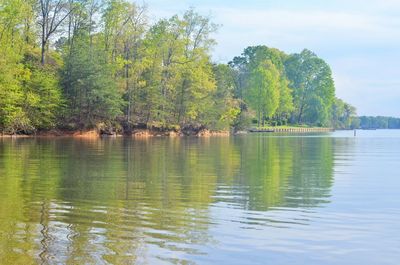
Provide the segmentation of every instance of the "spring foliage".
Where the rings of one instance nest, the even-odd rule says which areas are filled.
[[[124,0],[0,0],[0,131],[7,133],[28,133],[55,128],[74,129],[91,129],[101,124],[113,130],[129,131],[137,126],[163,128],[202,127],[213,129],[246,128],[255,122],[259,125],[302,124],[325,126],[349,127],[356,110],[335,97],[335,90],[330,67],[308,49],[298,54],[288,55],[281,51],[263,46],[247,47],[241,56],[236,57],[228,64],[214,64],[211,59],[212,49],[216,43],[213,37],[219,28],[211,20],[190,9],[181,16],[176,15],[150,24],[146,7]]]

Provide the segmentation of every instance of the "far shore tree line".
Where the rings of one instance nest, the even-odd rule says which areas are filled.
[[[358,120],[358,127],[356,128],[367,129],[400,129],[400,118],[381,116],[375,116],[377,117],[369,116],[361,116],[357,118]]]
[[[0,0],[0,131],[4,133],[33,133],[37,131],[55,129],[72,130],[97,129],[126,132],[138,127],[165,130],[177,130],[187,127],[215,130],[242,129],[254,127],[285,125],[320,126],[339,128],[357,128],[366,124],[363,119],[356,118],[356,108],[335,96],[335,88],[331,70],[327,63],[309,50],[294,54],[287,54],[277,49],[264,46],[249,47],[227,64],[213,63],[211,57],[212,49],[216,43],[213,37],[219,28],[209,18],[202,16],[191,9],[182,14],[150,23],[146,6],[141,6],[128,0]]]

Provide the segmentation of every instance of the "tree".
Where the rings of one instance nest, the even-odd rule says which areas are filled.
[[[116,73],[119,85],[124,89],[125,97],[128,103],[125,111],[127,125],[130,127],[132,123],[132,116],[134,112],[134,99],[136,90],[143,86],[142,74],[146,67],[144,55],[145,51],[144,46],[144,37],[147,27],[146,7],[123,1],[118,1],[114,0],[108,2],[105,10],[103,14],[103,20],[105,27],[104,39],[105,45],[105,49],[108,53],[108,57],[113,63],[117,61],[120,68],[116,68]]]
[[[113,78],[110,74],[111,70],[109,65],[105,63],[105,53],[99,47],[95,47],[90,54],[89,43],[88,37],[82,37],[82,39],[76,39],[74,48],[70,57],[66,59],[69,66],[70,64],[70,75],[68,78],[68,83],[64,82],[64,87],[67,83],[70,88],[69,97],[69,107],[68,120],[80,129],[87,128],[92,128],[100,123],[104,123],[111,124],[121,112],[121,107],[123,106],[122,95],[117,89],[116,84]]]
[[[102,124],[112,127],[116,122],[117,117],[122,114],[122,109],[124,105],[122,97],[122,91],[118,90],[117,83],[115,79],[115,65],[107,61],[107,52],[104,48],[104,42],[101,34],[95,34],[96,28],[96,24],[92,21],[94,14],[92,14],[94,7],[92,2],[87,5],[75,5],[72,21],[72,29],[69,38],[62,46],[61,51],[63,55],[64,65],[62,72],[62,83],[65,95],[68,101],[67,110],[64,114],[64,123],[70,127],[77,129],[89,129]]]
[[[288,57],[285,63],[286,74],[289,80],[289,85],[293,91],[295,111],[293,116],[293,120],[300,124],[304,123],[323,126],[328,125],[329,116],[334,98],[334,94],[335,90],[330,67],[327,63],[308,50],[304,50],[299,54],[294,54]]]
[[[381,116],[374,117],[370,116],[362,116],[358,118],[359,122],[359,128],[366,129],[400,129],[400,118],[389,117]]]
[[[208,118],[206,121],[206,125],[212,129],[229,129],[233,124],[240,112],[239,101],[233,97],[235,87],[235,83],[233,70],[227,65],[223,64],[213,65],[213,70],[216,81],[216,90],[211,94],[212,102],[208,108],[204,116]]]
[[[0,3],[0,62],[0,129],[10,134],[23,133],[31,133],[39,129],[55,127],[56,113],[62,102],[61,95],[58,83],[58,76],[57,71],[59,67],[56,58],[52,56],[52,65],[42,68],[39,63],[37,49],[35,49],[32,37],[33,32],[31,26],[34,15],[34,11],[31,5],[31,1],[4,1]]]
[[[215,43],[213,36],[218,27],[210,19],[190,9],[181,16],[175,15],[168,19],[162,19],[150,25],[148,21],[146,8],[127,0],[0,0],[0,131],[12,133],[31,133],[56,127],[75,129],[93,129],[101,124],[113,129],[122,127],[127,133],[136,127],[163,129],[228,129],[233,126],[237,129],[247,129],[251,121],[257,119],[259,124],[283,125],[288,123],[327,126],[331,123],[342,128],[358,126],[354,107],[334,98],[334,85],[329,66],[312,52],[305,50],[299,54],[288,55],[277,49],[261,45],[248,47],[228,64],[212,64],[211,51]],[[374,126],[396,127],[396,119],[367,119]]]
[[[334,128],[341,129],[352,129],[357,128],[357,122],[356,111],[355,107],[354,107],[349,104],[338,98],[335,98],[334,102],[332,106],[332,116],[331,114],[332,119],[331,123]]]
[[[216,31],[217,25],[211,23],[209,17],[203,17],[191,9],[184,14],[183,18],[180,22],[182,29],[182,39],[184,50],[179,62],[181,67],[182,75],[181,83],[177,91],[176,106],[176,122],[179,124],[186,124],[189,120],[201,122],[202,121],[196,118],[201,117],[199,114],[207,108],[207,102],[209,93],[215,90],[215,83],[212,74],[212,65],[210,62],[209,52],[211,48],[215,43],[214,39],[210,38],[210,34]]]
[[[138,116],[142,122],[149,125],[156,124],[162,127],[168,124],[174,126],[198,125],[203,123],[207,118],[205,114],[213,103],[212,94],[216,89],[212,66],[209,53],[214,41],[209,35],[215,30],[216,26],[210,22],[209,18],[203,17],[189,9],[182,18],[176,16],[159,21],[149,31],[144,41],[146,68],[143,72],[145,86],[137,94],[138,102],[136,110]]]
[[[39,10],[40,8],[38,23],[41,29],[41,64],[44,65],[45,63],[45,54],[48,47],[50,38],[54,35],[61,25],[73,10],[72,8],[67,8],[69,3],[65,0],[39,0]]]
[[[53,128],[57,125],[56,121],[60,112],[64,102],[59,83],[59,77],[58,72],[61,68],[59,59],[52,55],[48,58],[53,62],[45,67],[41,66],[38,53],[26,53],[23,61],[27,71],[29,71],[29,78],[27,78],[23,84],[24,98],[22,105],[31,126],[33,130],[37,130]]]
[[[245,93],[249,94],[247,90],[251,87],[250,82],[254,82],[254,71],[262,65],[265,61],[269,61],[273,65],[276,70],[275,74],[279,84],[276,90],[274,102],[278,101],[278,107],[272,112],[274,113],[269,119],[275,123],[286,123],[286,121],[290,115],[293,109],[292,91],[288,86],[288,81],[285,74],[284,61],[286,59],[287,55],[281,51],[273,48],[269,48],[265,46],[253,46],[245,49],[241,56],[235,58],[228,64],[237,71],[236,78],[237,76],[235,95],[238,98],[243,100]],[[248,96],[244,101],[244,103],[241,108],[241,111],[245,113],[247,109],[246,104],[250,104]],[[262,117],[258,117],[259,122],[261,123],[263,119]],[[262,111],[261,113],[257,111],[262,116]]]
[[[249,87],[246,93],[246,98],[250,106],[254,108],[257,112],[258,122],[258,126],[260,126],[261,122],[264,124],[266,118],[272,118],[275,114],[279,106],[280,87],[279,76],[279,72],[271,61],[269,60],[262,63],[251,72],[249,82]]]
[[[276,112],[275,119],[277,123],[282,125],[287,124],[288,120],[294,109],[292,93],[292,90],[288,87],[289,82],[286,78],[286,76],[280,79],[279,90],[279,104],[278,108]]]

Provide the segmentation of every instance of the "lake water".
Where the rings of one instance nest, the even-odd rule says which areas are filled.
[[[379,131],[359,131],[356,138],[351,130],[323,134],[297,135],[255,134],[221,138],[156,138],[137,140],[124,138],[95,140],[59,139],[0,139],[0,264],[275,264],[400,264],[400,131]]]

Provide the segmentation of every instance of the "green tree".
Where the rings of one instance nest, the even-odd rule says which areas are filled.
[[[334,128],[341,129],[352,129],[357,128],[357,122],[356,111],[355,107],[354,107],[349,104],[338,98],[335,98],[334,105],[333,103],[332,110],[332,116],[331,114],[332,119],[331,123]]]
[[[129,129],[132,123],[132,117],[134,113],[135,96],[138,90],[143,87],[144,82],[142,74],[146,66],[146,61],[144,57],[145,48],[143,44],[144,42],[144,37],[147,26],[146,8],[126,1],[114,0],[108,2],[105,10],[103,14],[103,21],[105,26],[104,33],[105,50],[107,51],[109,60],[117,66],[116,70],[117,82],[124,92],[124,96],[127,102],[127,107],[125,111],[126,121]]]
[[[104,122],[108,123],[112,123],[121,112],[122,100],[121,94],[117,89],[116,84],[110,74],[110,66],[104,62],[105,55],[103,51],[99,50],[94,50],[92,55],[88,53],[89,47],[88,43],[77,39],[76,44],[68,63],[71,67],[71,75],[68,81],[72,91],[72,96],[69,100],[70,104],[70,111],[69,116],[76,125],[80,128],[93,128],[96,124]]]
[[[122,93],[117,88],[117,84],[114,79],[113,74],[113,65],[107,62],[107,54],[103,47],[100,36],[93,36],[89,35],[89,30],[88,23],[80,23],[80,27],[75,29],[74,33],[72,46],[66,46],[63,51],[65,66],[62,72],[62,81],[65,93],[68,100],[68,109],[64,117],[67,124],[75,128],[92,128],[101,123],[109,125],[115,124],[116,118],[123,113],[121,110],[123,106]],[[89,16],[82,16],[87,19]]]
[[[200,15],[192,10],[188,10],[183,16],[180,22],[182,29],[182,39],[184,50],[179,62],[182,75],[182,79],[177,90],[176,105],[176,120],[178,124],[184,124],[195,121],[201,124],[202,118],[202,114],[207,109],[210,102],[209,94],[215,90],[215,81],[212,72],[212,66],[209,53],[211,48],[216,43],[209,35],[216,31],[217,26],[211,22],[209,18]]]
[[[213,70],[216,81],[216,90],[212,94],[212,105],[210,106],[206,115],[209,119],[208,124],[212,129],[228,129],[232,126],[240,111],[239,105],[239,101],[233,97],[234,93],[235,86],[234,73],[232,68],[227,65],[223,64],[217,64],[219,65],[214,65]]]
[[[319,58],[312,52],[308,50],[304,50],[299,54],[294,54],[289,56],[285,62],[285,67],[287,76],[290,82],[289,86],[293,89],[293,92],[295,111],[293,115],[293,120],[299,124],[304,123],[308,124],[325,126],[329,124],[331,108],[334,100],[335,89],[330,67],[325,61]]]
[[[183,17],[175,16],[167,20],[161,20],[150,29],[145,39],[146,54],[145,62],[146,68],[143,72],[145,86],[137,94],[138,108],[136,108],[137,116],[141,117],[140,121],[150,126],[155,124],[159,126],[172,125],[186,126],[190,124],[196,126],[207,122],[207,112],[213,103],[212,96],[216,89],[213,69],[210,59],[210,49],[215,42],[210,38],[210,34],[215,31],[216,26],[210,22],[209,18],[203,17],[192,10],[188,10]]]
[[[246,103],[250,105],[254,108],[254,103],[249,103],[249,98],[245,99],[244,96],[250,92],[248,91],[251,87],[251,82],[254,82],[254,73],[256,69],[266,61],[270,62],[277,71],[274,71],[275,77],[279,83],[275,90],[274,97],[270,98],[274,102],[279,101],[278,106],[275,110],[275,103],[269,105],[273,107],[273,115],[269,119],[279,123],[285,123],[293,110],[293,105],[292,92],[288,85],[288,81],[285,74],[284,61],[287,57],[287,55],[278,49],[270,48],[263,46],[252,46],[245,49],[241,56],[235,58],[228,64],[236,71],[236,85],[235,96],[239,99],[244,100],[244,103],[241,108],[242,115],[247,112],[247,107]],[[259,122],[261,122],[262,117],[258,115]],[[262,113],[255,109],[262,116]]]
[[[53,128],[57,125],[56,121],[63,105],[63,101],[62,94],[59,82],[59,76],[58,71],[60,70],[61,58],[54,54],[48,56],[50,63],[44,67],[41,65],[38,53],[27,53],[23,62],[30,76],[23,83],[24,99],[22,103],[23,109],[31,125],[34,130],[39,130]]]
[[[257,111],[258,122],[258,126],[260,126],[262,121],[263,126],[266,118],[272,118],[275,114],[279,106],[280,85],[279,78],[279,72],[271,61],[267,60],[261,64],[251,72],[249,80],[249,87],[245,94],[250,106]]]
[[[33,23],[34,11],[32,7],[33,1],[2,1],[0,4],[0,74],[0,130],[13,134],[18,133],[31,133],[39,129],[48,129],[54,127],[57,113],[62,102],[60,89],[58,83],[58,77],[59,61],[56,55],[52,54],[49,56],[51,60],[51,64],[45,67],[41,66],[38,59],[40,56],[32,38],[34,31],[32,27]]]
[[[181,16],[177,15],[149,24],[146,7],[126,0],[0,0],[0,131],[10,133],[32,133],[38,130],[47,130],[57,126],[74,129],[88,129],[102,124],[114,129],[118,127],[130,132],[135,126],[162,129],[194,128],[227,129],[232,125],[237,129],[249,127],[249,121],[257,119],[259,124],[267,122],[280,125],[289,123],[327,126],[331,124],[343,128],[358,126],[353,106],[334,98],[334,86],[329,65],[310,51],[305,50],[299,54],[288,55],[277,49],[261,45],[248,47],[227,65],[214,65],[210,55],[215,42],[213,37],[218,27],[210,19],[190,9]],[[396,127],[396,120],[382,119],[366,119],[374,126]]]

